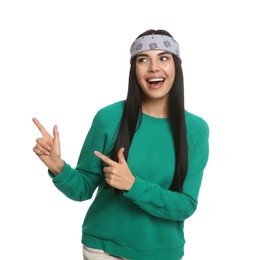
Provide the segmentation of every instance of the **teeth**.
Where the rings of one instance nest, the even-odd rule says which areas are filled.
[[[161,78],[156,78],[148,80],[148,82],[159,82],[164,80]]]

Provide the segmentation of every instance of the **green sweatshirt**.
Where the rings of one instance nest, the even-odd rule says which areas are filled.
[[[207,123],[199,117],[186,111],[187,140],[188,144],[189,162],[188,170],[182,192],[173,192],[168,189],[172,181],[175,164],[175,154],[173,140],[168,119],[156,118],[143,114],[140,126],[136,132],[130,148],[127,162],[131,171],[136,178],[132,188],[127,192],[122,192],[118,195],[111,189],[104,189],[105,184],[102,161],[93,154],[96,149],[104,154],[109,155],[113,147],[124,106],[124,101],[120,101],[99,110],[95,116],[84,143],[75,169],[65,162],[64,170],[57,176],[52,178],[57,188],[72,200],[81,201],[91,198],[96,188],[98,188],[96,195],[86,215],[82,228],[82,243],[89,247],[101,249],[110,254],[136,260],[178,260],[184,255],[184,220],[191,216],[196,209],[198,195],[204,170],[208,157],[208,139],[209,131]]]

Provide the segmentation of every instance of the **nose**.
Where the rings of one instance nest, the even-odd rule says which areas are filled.
[[[149,67],[148,71],[151,72],[155,72],[159,70],[159,65],[157,61],[156,60],[152,60],[151,62],[150,60]]]

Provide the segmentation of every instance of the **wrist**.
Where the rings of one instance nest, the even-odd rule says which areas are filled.
[[[53,166],[54,167],[49,167],[49,171],[55,176],[56,176],[62,172],[64,167],[64,161],[60,158],[61,159],[57,161]]]
[[[135,177],[133,176],[132,175],[132,180],[129,187],[128,187],[127,191],[129,191],[132,187],[135,181]]]

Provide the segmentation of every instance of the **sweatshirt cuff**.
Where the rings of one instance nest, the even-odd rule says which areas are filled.
[[[52,179],[55,184],[60,184],[65,183],[68,178],[70,174],[70,169],[71,169],[70,165],[68,165],[64,160],[64,167],[62,171],[56,176],[53,175],[49,169],[48,172],[49,175]]]
[[[139,200],[139,199],[144,191],[146,186],[146,182],[142,179],[136,176],[135,179],[134,183],[129,191],[125,192],[124,191],[124,196],[134,201]]]

